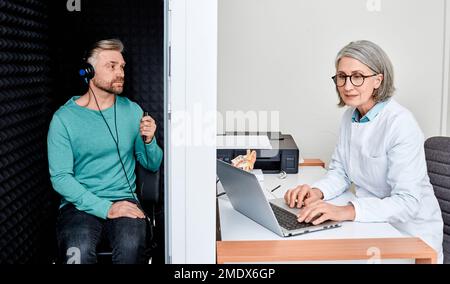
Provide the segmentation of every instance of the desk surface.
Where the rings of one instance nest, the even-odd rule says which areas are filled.
[[[281,237],[250,219],[244,215],[234,210],[226,195],[219,197],[220,223],[222,240],[282,240],[286,239],[293,240],[332,239],[375,238],[388,238],[403,237],[403,234],[397,230],[388,223],[371,223],[343,222],[342,227],[285,238]],[[266,190],[265,194],[268,199],[283,197],[286,191],[300,184],[309,184],[318,179],[325,173],[325,169],[318,167],[300,167],[299,174],[290,174],[284,179],[280,179],[276,174],[268,174],[264,175],[264,180],[261,184]],[[352,193],[346,191],[346,193],[331,201],[333,204],[344,205],[352,198]],[[269,191],[279,185],[282,185],[275,192],[271,193]],[[219,183],[219,192],[221,186]]]
[[[254,261],[258,260],[271,261],[286,259],[290,260],[294,259],[301,260],[335,259],[335,260],[367,258],[367,246],[375,246],[383,249],[383,256],[389,258],[396,258],[403,259],[407,257],[416,259],[416,263],[436,263],[435,252],[420,239],[405,236],[388,223],[373,223],[343,222],[342,227],[285,238],[281,237],[238,212],[234,210],[226,195],[218,198],[220,219],[221,239],[218,243],[218,262],[237,260],[241,261],[245,260]],[[286,191],[300,184],[309,184],[317,180],[325,173],[325,169],[318,167],[299,167],[299,174],[290,174],[284,179],[280,179],[278,175],[264,175],[264,180],[261,184],[268,199],[283,197]],[[344,205],[353,197],[353,193],[347,192],[330,202],[339,205]],[[320,251],[316,254],[302,254],[290,255],[294,252],[302,251],[306,252],[311,246]],[[276,247],[276,252],[261,254],[261,247],[269,249]],[[354,254],[343,253],[350,250],[359,252],[359,258]],[[327,252],[320,252],[321,245],[327,247]],[[279,185],[282,186],[272,193],[269,191]],[[219,182],[218,188],[219,192],[223,190]],[[332,247],[337,249],[329,251]],[[342,245],[346,248],[342,251]],[[244,252],[245,256],[239,255]]]
[[[309,233],[286,238],[281,237],[238,212],[234,210],[229,202],[224,197],[220,197],[219,205],[220,211],[220,216],[221,236],[223,241],[250,240],[301,240],[324,239],[344,239],[367,238],[384,238],[405,237],[388,223],[369,223],[343,222],[342,227]]]

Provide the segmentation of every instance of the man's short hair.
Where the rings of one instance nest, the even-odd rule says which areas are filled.
[[[87,62],[94,66],[97,60],[98,54],[102,51],[109,50],[113,50],[118,51],[122,53],[124,49],[124,46],[120,39],[106,39],[105,40],[101,40],[95,43],[89,51],[87,55]]]

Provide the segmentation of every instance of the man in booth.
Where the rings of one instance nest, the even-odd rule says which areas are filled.
[[[120,95],[123,91],[125,62],[122,53],[125,47],[118,38],[98,41],[88,53],[85,64],[80,70],[80,76],[89,85],[85,95],[72,97],[53,114],[47,138],[49,168],[52,185],[62,198],[57,224],[57,237],[59,253],[59,259],[66,263],[97,263],[96,249],[103,236],[108,239],[112,249],[112,263],[141,263],[145,262],[146,236],[147,230],[146,217],[135,195],[136,183],[135,166],[136,160],[148,170],[157,171],[161,164],[163,153],[155,140],[156,123],[152,117],[143,115],[143,110],[135,103]]]

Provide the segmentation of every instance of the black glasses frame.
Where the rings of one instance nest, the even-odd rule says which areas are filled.
[[[350,82],[351,82],[353,86],[358,87],[362,86],[364,83],[366,78],[373,77],[379,74],[367,75],[358,74],[363,78],[363,79],[362,83],[358,85],[354,84],[354,83],[352,80],[352,76],[356,75],[354,74],[351,75],[339,75],[344,77],[345,77],[345,80],[343,84],[339,86],[337,83],[337,77],[338,75],[335,75],[331,77],[337,87],[341,87],[345,85],[347,81],[347,78],[350,78]]]

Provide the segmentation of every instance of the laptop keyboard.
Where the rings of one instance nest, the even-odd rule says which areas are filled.
[[[288,230],[292,230],[299,229],[307,227],[312,225],[310,223],[302,222],[301,223],[297,221],[297,216],[294,214],[290,212],[271,203],[270,204],[270,205],[280,226]]]

